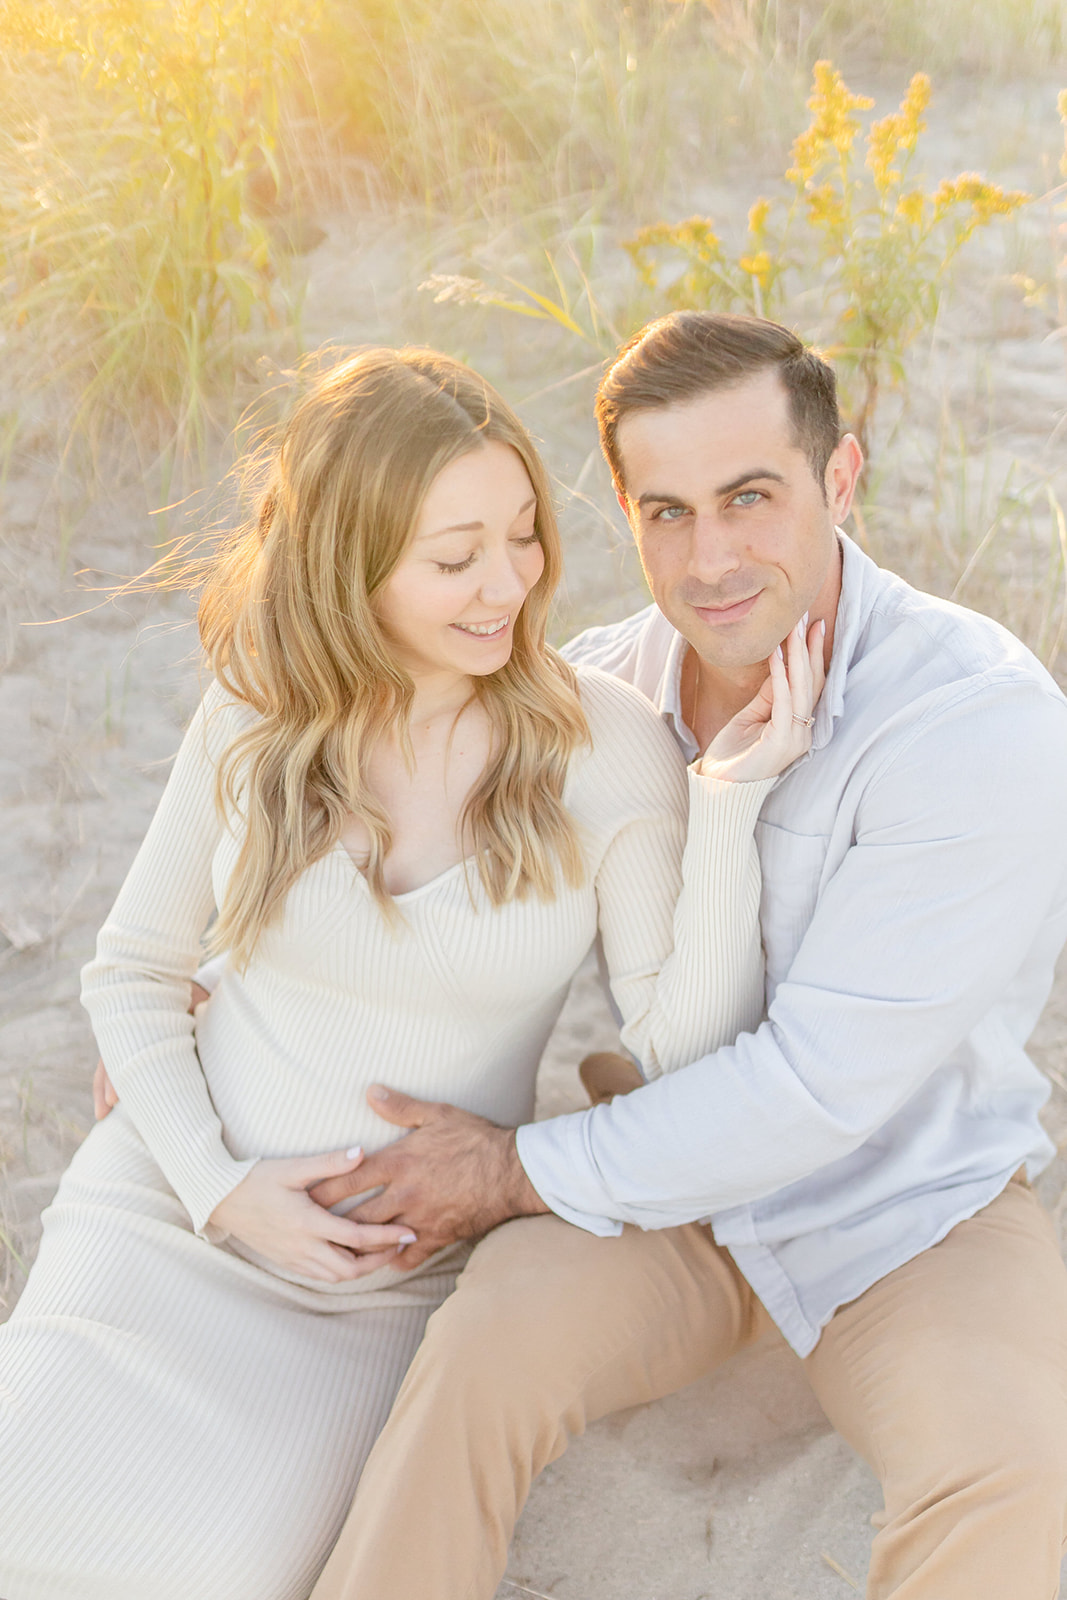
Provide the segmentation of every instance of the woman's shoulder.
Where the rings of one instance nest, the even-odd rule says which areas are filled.
[[[642,747],[660,748],[673,751],[684,766],[684,761],[673,737],[660,714],[650,700],[631,684],[596,667],[584,665],[574,667],[580,698],[589,725],[594,748],[602,742],[613,743],[633,738]]]
[[[218,678],[211,677],[206,684],[200,704],[190,724],[188,737],[196,735],[202,741],[205,751],[212,760],[217,762],[232,742],[258,720],[258,714],[253,708],[233,694]]]
[[[686,803],[685,759],[674,738],[652,703],[631,685],[594,667],[575,668],[579,693],[590,731],[590,746],[571,762],[568,802],[576,812],[590,806],[599,813],[606,804],[613,818],[620,807],[624,813],[642,813],[649,809],[673,811]]]

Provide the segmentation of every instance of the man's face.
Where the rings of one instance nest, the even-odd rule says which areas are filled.
[[[709,665],[729,671],[765,660],[806,611],[819,616],[821,603],[832,606],[837,580],[835,522],[846,514],[859,465],[858,448],[849,438],[835,452],[827,473],[827,500],[804,452],[796,443],[785,390],[772,370],[730,388],[713,391],[679,405],[629,414],[619,425],[617,443],[626,487],[620,500],[631,522],[645,574],[657,605]]]

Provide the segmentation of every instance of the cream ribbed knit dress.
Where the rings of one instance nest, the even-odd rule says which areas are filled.
[[[342,846],[304,872],[243,975],[229,968],[195,1025],[185,1013],[202,934],[236,857],[237,840],[215,815],[214,788],[218,756],[250,715],[213,686],[186,736],[161,804],[84,975],[85,1000],[121,1104],[84,1140],[46,1216],[40,1253],[20,1302],[0,1336],[0,1594],[7,1600],[297,1600],[308,1593],[348,1508],[360,1470],[431,1313],[451,1289],[469,1249],[456,1246],[407,1276],[385,1269],[354,1284],[326,1285],[294,1278],[209,1228],[208,1215],[259,1157],[321,1153],[360,1143],[371,1152],[397,1135],[366,1107],[365,1088],[378,1079],[423,1098],[446,1099],[508,1125],[530,1119],[537,1063],[573,975],[599,927],[627,1042],[652,1074],[683,1064],[758,1022],[762,1004],[754,821],[767,784],[722,784],[686,775],[675,743],[650,705],[629,687],[589,669],[579,675],[594,746],[573,758],[564,797],[579,826],[589,872],[586,886],[493,909],[462,864],[397,899],[405,922],[391,930]],[[678,899],[688,804],[684,892]]]

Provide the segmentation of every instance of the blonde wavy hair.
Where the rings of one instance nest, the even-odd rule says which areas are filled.
[[[254,512],[220,549],[202,592],[198,621],[209,664],[222,685],[259,715],[232,743],[220,764],[217,799],[222,814],[240,817],[245,836],[210,941],[243,964],[299,874],[334,847],[349,811],[360,817],[371,834],[366,879],[384,911],[393,909],[382,869],[391,844],[390,821],[366,783],[368,754],[394,722],[405,739],[415,685],[395,659],[374,604],[409,545],[425,495],[442,468],[491,439],[512,446],[526,466],[536,497],[535,527],[544,552],[544,569],[516,618],[512,655],[504,667],[471,683],[495,730],[491,757],[462,814],[462,838],[493,906],[533,893],[550,900],[562,875],[568,885],[582,882],[584,870],[576,829],[561,800],[569,759],[589,737],[572,670],[544,641],[549,605],[561,575],[561,548],[546,471],[523,425],[493,389],[468,367],[430,350],[369,349],[340,362],[318,379],[284,426]]]

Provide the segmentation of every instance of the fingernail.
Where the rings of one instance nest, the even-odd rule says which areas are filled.
[[[378,1100],[384,1100],[388,1098],[388,1092],[382,1085],[373,1085],[367,1090],[368,1098]]]
[[[396,1254],[399,1255],[407,1248],[409,1240],[398,1243],[396,1250]]]
[[[347,1160],[355,1160],[362,1157],[363,1151],[361,1146],[356,1146],[347,1150],[345,1154]]]
[[[401,1247],[417,1242],[417,1235],[412,1232],[408,1232],[401,1235],[399,1239],[399,1243]]]
[[[820,621],[820,636],[825,638],[827,629],[826,620],[824,619]]]
[[[802,637],[805,635],[808,627],[809,619],[809,613],[807,610],[801,618],[798,631],[799,631]]]
[[[784,655],[782,646],[780,643],[776,648],[775,654],[776,654],[779,660],[784,661]]]

